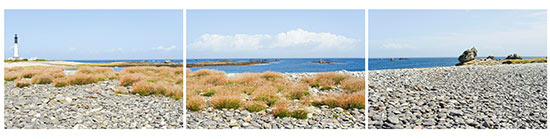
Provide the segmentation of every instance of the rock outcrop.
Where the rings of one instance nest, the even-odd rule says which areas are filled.
[[[464,63],[469,61],[474,60],[477,55],[477,50],[474,46],[473,48],[465,50],[459,57],[458,60],[461,62],[459,63]]]
[[[485,59],[490,59],[494,60],[495,56],[489,56]]]
[[[511,54],[507,56],[506,59],[522,59],[522,57],[516,54]]]

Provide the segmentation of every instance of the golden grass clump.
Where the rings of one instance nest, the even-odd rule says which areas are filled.
[[[353,94],[345,93],[342,93],[338,94],[334,94],[327,96],[322,97],[319,99],[313,102],[312,103],[317,106],[323,105],[327,105],[331,108],[338,107],[340,107],[344,109],[351,109],[355,108],[360,109],[364,109],[365,107],[365,94],[363,93],[351,93]]]
[[[21,72],[25,69],[22,67],[13,67],[11,68],[3,68],[5,69],[4,80],[7,81],[13,81],[19,78],[20,78]]]
[[[34,84],[49,84],[53,82],[54,78],[52,75],[46,74],[41,74],[34,76],[31,78],[31,82]]]
[[[144,96],[153,95],[165,94],[166,92],[166,88],[163,87],[151,82],[142,80],[132,85],[132,91],[129,93],[139,94]]]
[[[228,82],[227,77],[226,75],[219,75],[215,74],[217,75],[200,76],[202,77],[199,80],[199,82],[206,84],[217,85],[223,85],[227,83]]]
[[[248,102],[245,107],[246,109],[247,110],[251,112],[257,112],[265,110],[268,107],[264,102],[260,101],[250,101],[252,102]]]
[[[284,91],[288,98],[291,99],[301,99],[303,97],[308,96],[310,95],[309,91],[309,87],[305,84],[299,83],[295,84],[293,84],[289,86],[289,88],[285,91]]]
[[[211,99],[210,102],[213,107],[217,109],[237,109],[241,107],[244,103],[242,98],[242,94],[241,93],[229,92],[219,92],[215,94],[214,94]]]
[[[175,98],[173,99],[179,100],[183,98],[183,87],[178,85],[169,85],[169,84],[165,82],[165,84],[161,86],[164,87],[166,91],[164,95],[170,97]]]
[[[91,75],[83,74],[75,73],[77,74],[70,75],[65,77],[70,85],[84,85],[89,84],[96,83],[98,80]]]
[[[57,78],[59,79],[54,79],[53,84],[54,82],[54,87],[63,87],[69,85],[69,80],[66,78]]]
[[[130,86],[137,82],[142,80],[145,79],[145,75],[141,74],[124,74],[126,75],[122,75],[119,80],[119,84],[122,86]]]
[[[76,74],[82,74],[91,75],[94,79],[95,77],[98,81],[102,81],[116,79],[117,77],[117,76],[112,68],[104,67],[96,67],[92,68],[88,67],[80,67],[76,72]]]
[[[319,87],[327,89],[331,89],[333,85],[338,85],[344,80],[351,77],[351,76],[340,73],[333,72],[329,72],[327,73],[319,73],[314,76],[316,77],[310,78],[302,78],[301,80],[306,83],[313,87]]]
[[[9,68],[4,68],[5,70],[5,72],[15,72],[24,70],[24,68],[22,67],[13,67]]]
[[[277,88],[275,88],[272,86],[262,86],[252,92],[252,99],[256,101],[261,101],[270,106],[274,104],[280,99],[278,95],[277,94]]]
[[[206,100],[202,97],[196,94],[192,93],[187,93],[186,98],[186,108],[192,111],[197,111],[201,110],[205,107],[206,103]]]
[[[263,73],[259,76],[262,78],[268,80],[273,80],[279,78],[283,78],[283,74],[278,72],[270,72],[268,71]]]
[[[199,77],[213,75],[225,75],[223,76],[227,75],[224,73],[226,72],[214,70],[208,69],[200,69],[200,70],[193,72],[192,72],[191,76],[195,77]]]
[[[289,109],[288,110],[288,105],[290,103],[284,100],[282,101],[280,101],[275,104],[272,113],[275,117],[284,118],[282,117],[287,117],[291,116],[291,113]]]
[[[349,92],[357,92],[361,91],[365,89],[365,79],[363,78],[349,78],[341,82],[340,87],[345,90]]]
[[[230,78],[230,82],[234,82],[240,84],[253,84],[259,81],[260,81],[261,77],[260,78],[261,74],[259,73],[240,73],[242,74],[235,75],[231,80]]]
[[[28,67],[25,67],[21,74],[21,77],[26,78],[31,78],[36,75],[43,74],[48,74],[63,73],[63,71],[64,69],[60,67],[44,66],[32,66]]]
[[[7,72],[6,74],[5,72],[4,79],[6,81],[13,81],[20,77],[20,73],[16,72]]]
[[[21,88],[25,87],[30,86],[30,82],[27,80],[23,80],[19,79],[14,81],[15,82],[15,86]]]

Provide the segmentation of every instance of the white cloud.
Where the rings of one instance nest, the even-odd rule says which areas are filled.
[[[201,35],[198,41],[190,43],[189,48],[198,50],[219,51],[250,51],[269,48],[299,48],[322,49],[344,49],[356,47],[358,46],[358,40],[330,33],[321,33],[311,32],[301,29],[298,29],[272,35],[268,34],[240,34],[230,35],[208,34]]]
[[[153,51],[154,50],[169,51],[175,49],[176,47],[177,46],[173,45],[169,47],[160,46],[156,47],[152,47]]]

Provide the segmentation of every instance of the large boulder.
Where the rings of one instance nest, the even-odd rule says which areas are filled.
[[[522,57],[516,54],[511,54],[507,56],[506,59],[522,59]]]
[[[475,59],[476,56],[477,58],[477,50],[474,46],[473,48],[465,50],[459,57],[458,60],[461,62],[459,63],[464,63]]]

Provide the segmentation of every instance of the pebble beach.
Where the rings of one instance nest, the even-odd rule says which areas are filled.
[[[183,119],[183,101],[172,99],[168,97],[147,96],[143,96],[132,94],[115,94],[115,87],[119,87],[118,80],[111,80],[85,85],[81,85],[61,87],[54,87],[53,84],[34,84],[27,87],[19,88],[15,87],[14,82],[10,81],[4,84],[5,89],[4,112],[4,124],[6,129],[111,129],[170,129],[183,128],[184,124]]]
[[[368,94],[368,129],[453,129],[457,128],[466,129],[547,129],[547,63],[531,63],[529,64],[498,65],[488,66],[460,66],[425,68],[381,70],[369,71]]]

